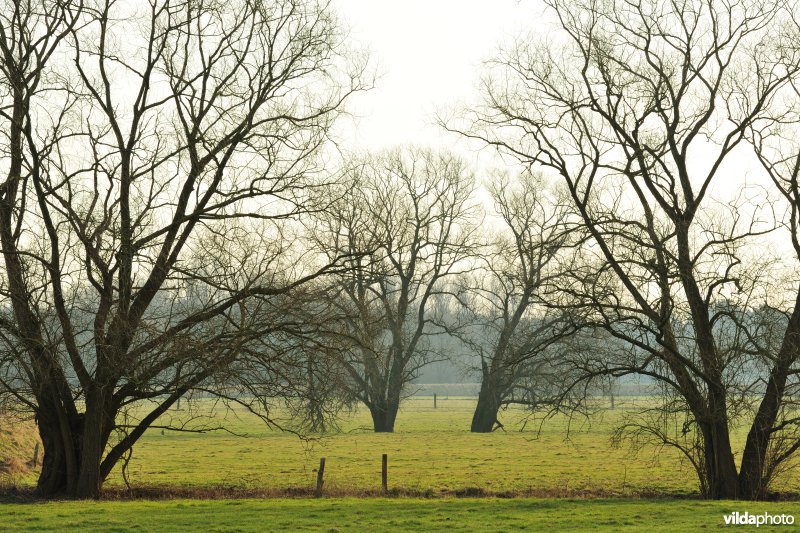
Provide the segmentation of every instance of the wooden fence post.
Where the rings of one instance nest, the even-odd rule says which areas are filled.
[[[35,469],[38,465],[39,453],[40,448],[40,444],[37,442],[35,445],[35,447],[33,459],[33,466]]]
[[[322,491],[324,482],[324,472],[326,459],[323,456],[320,460],[319,467],[317,473],[317,481],[315,494],[318,498],[322,495]]]
[[[434,393],[433,400],[434,405],[434,409],[438,408],[437,407],[437,397],[436,393]]]
[[[385,452],[382,456],[382,490],[384,494],[388,494],[388,456]]]

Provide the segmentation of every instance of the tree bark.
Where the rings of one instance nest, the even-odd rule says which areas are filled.
[[[783,398],[787,378],[788,364],[782,364],[779,357],[779,362],[771,374],[767,384],[766,391],[749,431],[743,453],[739,476],[739,492],[742,498],[751,499],[760,499],[764,497],[769,480],[765,471],[767,464],[767,454],[772,433]]]
[[[394,428],[397,415],[399,408],[399,398],[384,399],[376,403],[371,404],[369,407],[373,422],[374,431],[382,433],[386,432],[390,433],[394,432]]]
[[[498,392],[496,381],[490,373],[484,372],[476,408],[473,415],[471,427],[471,432],[480,433],[487,433],[492,432],[496,424],[501,401],[500,393]]]
[[[82,447],[80,451],[80,468],[75,491],[75,496],[82,498],[99,498],[103,480],[100,466],[108,440],[110,426],[113,422],[113,418],[108,415],[111,410],[109,403],[110,398],[108,394],[104,393],[104,387],[98,386],[89,391],[87,402]]]
[[[710,499],[736,499],[740,497],[739,491],[738,474],[735,459],[731,445],[727,417],[727,409],[724,399],[719,398],[712,390],[710,394],[710,418],[699,423],[703,439],[703,448],[706,476],[706,496]]]
[[[709,435],[704,438],[707,448],[705,452],[706,467],[708,482],[708,492],[707,496],[711,499],[739,499],[737,471],[728,435],[720,436]]]
[[[748,434],[743,454],[739,477],[739,489],[741,496],[750,499],[759,499],[764,497],[769,482],[768,473],[764,471],[767,467],[767,454],[771,437],[784,397],[789,372],[800,351],[800,289],[796,301],[774,367],[770,373],[765,392]]]
[[[107,404],[96,394],[87,399],[86,414],[70,414],[68,409],[59,403],[55,394],[48,394],[46,400],[50,407],[40,410],[37,422],[44,449],[44,457],[41,471],[37,485],[37,493],[42,497],[64,496],[82,498],[99,498],[105,477],[101,469],[102,455],[106,448],[112,427]]]
[[[50,405],[39,410],[37,417],[37,423],[44,450],[42,468],[37,484],[37,492],[40,496],[49,497],[57,495],[75,496],[81,449],[81,434],[84,426],[82,415],[70,416],[64,408],[54,402],[53,395],[49,395]]]

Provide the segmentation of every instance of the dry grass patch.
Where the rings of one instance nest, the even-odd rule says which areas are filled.
[[[17,415],[0,410],[0,485],[15,485],[33,474],[35,467],[33,463],[35,449],[39,441],[38,433],[35,424],[30,420],[22,419]],[[41,462],[41,449],[39,460]]]

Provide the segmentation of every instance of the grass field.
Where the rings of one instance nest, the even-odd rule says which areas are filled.
[[[67,502],[40,504],[7,504],[0,507],[0,531],[84,531],[93,529],[107,531],[316,531],[331,532],[358,531],[497,531],[540,530],[559,531],[628,530],[676,532],[723,527],[723,514],[739,511],[799,514],[797,504],[738,504],[734,502],[677,501],[519,499],[365,499],[353,498],[324,500],[292,499],[207,501],[185,500],[158,502]],[[762,526],[759,530],[773,530]]]
[[[439,398],[437,410],[430,398],[413,398],[403,406],[394,435],[371,433],[367,413],[356,413],[342,422],[342,431],[307,443],[293,435],[271,430],[242,410],[216,412],[238,436],[221,431],[202,434],[149,430],[137,446],[127,472],[132,487],[141,493],[206,494],[218,498],[247,495],[270,495],[272,499],[127,501],[0,504],[0,530],[83,529],[87,528],[160,530],[182,527],[206,530],[310,529],[315,530],[429,530],[436,529],[505,530],[526,528],[591,529],[600,525],[670,531],[722,525],[722,515],[734,511],[798,512],[800,504],[791,502],[751,504],[684,499],[697,496],[695,474],[673,451],[648,449],[634,455],[629,448],[610,447],[611,430],[627,414],[632,399],[618,401],[616,409],[590,421],[558,418],[539,426],[529,422],[523,432],[524,412],[504,412],[505,431],[472,435],[468,430],[475,400]],[[326,456],[325,499],[279,497],[308,493],[315,483],[318,460]],[[391,493],[405,498],[353,498],[357,496],[379,494],[381,453],[389,455],[389,485]],[[115,471],[106,486],[110,494],[120,496],[126,493],[120,471]],[[790,492],[800,492],[800,475],[791,472],[778,488]],[[4,480],[25,488],[35,483],[36,471]],[[209,412],[207,403],[199,411],[177,410],[170,415],[179,419]],[[497,496],[484,498],[462,498],[471,495]]]
[[[683,496],[697,494],[696,475],[673,449],[646,449],[635,455],[629,447],[612,448],[610,444],[611,431],[626,413],[631,401],[617,401],[617,408],[594,420],[573,419],[567,432],[567,420],[559,417],[540,426],[530,421],[520,433],[525,413],[511,410],[502,415],[507,430],[486,434],[472,434],[468,430],[474,404],[472,399],[439,399],[437,410],[429,398],[408,399],[399,415],[395,434],[374,434],[369,428],[369,416],[362,411],[343,421],[341,432],[307,442],[291,434],[272,430],[244,410],[226,411],[217,409],[215,418],[225,417],[225,425],[239,435],[219,431],[201,434],[149,430],[136,446],[127,474],[133,487],[158,487],[260,490],[292,494],[314,486],[319,458],[326,457],[325,486],[329,493],[343,495],[373,492],[380,488],[380,459],[383,452],[389,455],[389,487],[395,491],[428,496],[443,494],[476,494],[547,496]],[[777,488],[789,492],[800,492],[800,470],[785,477]],[[125,487],[119,469],[113,473],[106,485],[110,489]],[[169,415],[181,419],[208,412],[205,405],[200,411],[177,410]],[[36,471],[12,480],[23,487],[35,483]]]
[[[363,411],[344,421],[341,432],[307,444],[291,434],[272,431],[243,412],[228,413],[229,428],[249,436],[241,437],[219,432],[200,435],[149,430],[137,448],[128,471],[133,485],[173,485],[193,487],[219,486],[244,489],[263,488],[280,490],[313,486],[319,457],[326,457],[325,488],[342,493],[376,490],[380,487],[380,460],[382,452],[389,455],[389,486],[394,489],[431,494],[478,490],[491,494],[636,496],[652,494],[674,496],[696,493],[696,475],[673,449],[648,449],[634,455],[629,447],[613,448],[609,444],[612,429],[626,413],[625,402],[617,402],[617,409],[589,422],[580,419],[570,422],[560,417],[541,426],[529,422],[524,433],[519,431],[525,419],[522,411],[508,411],[502,416],[507,429],[489,434],[473,434],[468,431],[474,405],[473,399],[439,399],[436,410],[429,398],[408,400],[399,416],[395,434],[374,434],[370,429],[369,417]],[[779,488],[793,492],[800,491],[800,476],[788,476]],[[121,477],[116,472],[108,486],[122,486]]]

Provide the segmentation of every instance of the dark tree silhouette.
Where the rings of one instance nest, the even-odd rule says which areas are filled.
[[[183,395],[198,390],[236,400],[243,391],[263,397],[288,389],[306,366],[289,358],[307,323],[294,303],[304,300],[302,286],[334,267],[290,247],[292,220],[307,210],[311,196],[320,185],[317,156],[348,96],[363,88],[360,55],[346,49],[336,20],[324,2],[283,0],[182,1],[160,0],[141,2],[28,0],[3,3],[0,9],[0,116],[4,122],[1,159],[4,176],[0,184],[0,243],[4,267],[0,280],[0,394],[34,411],[44,446],[44,462],[37,489],[43,495],[97,496],[106,477],[142,434]],[[133,405],[138,418],[122,425],[116,415]]]
[[[663,386],[668,398],[659,415],[626,425],[635,433],[681,449],[697,470],[703,492],[711,498],[762,498],[775,471],[798,447],[796,416],[792,413],[800,344],[800,299],[783,302],[767,257],[749,253],[775,225],[770,204],[751,202],[746,189],[739,189],[722,201],[711,192],[737,169],[731,164],[734,154],[752,152],[747,135],[772,113],[798,75],[797,13],[781,2],[694,0],[675,2],[612,0],[608,2],[548,0],[547,4],[560,27],[559,44],[539,45],[523,41],[493,62],[485,85],[486,105],[476,110],[472,125],[456,128],[559,177],[567,187],[575,213],[581,218],[588,238],[581,263],[575,265],[573,281],[563,286],[598,325],[625,342],[627,348],[608,357],[582,357],[574,361],[586,379],[633,374],[648,376]],[[777,350],[763,339],[764,326],[747,318],[766,303],[786,313],[782,342]],[[730,432],[739,424],[749,424],[749,434],[738,466]],[[778,172],[776,177],[794,207],[790,173]],[[672,433],[664,431],[664,417],[682,417]]]

